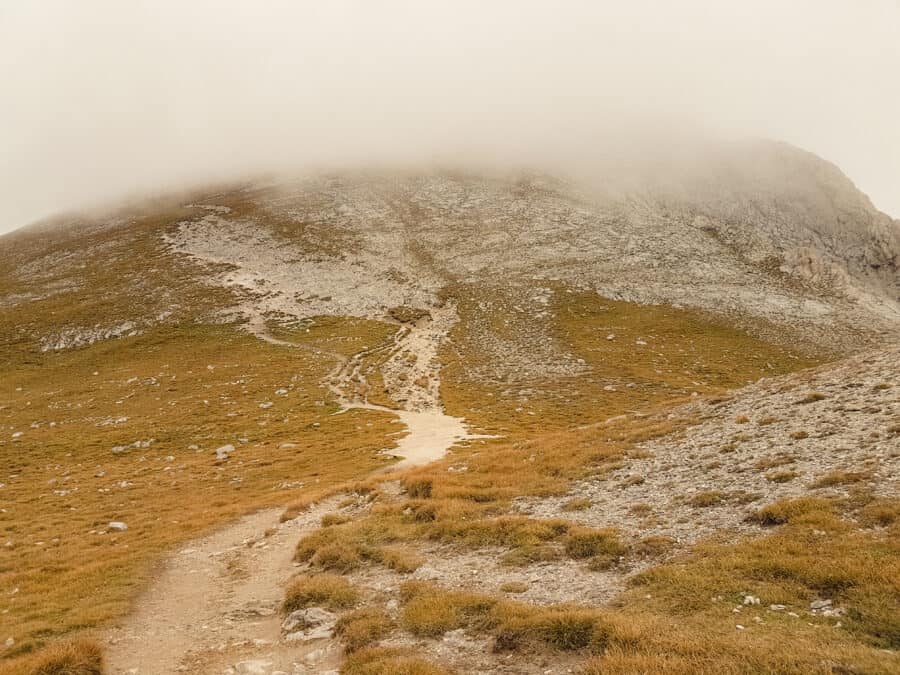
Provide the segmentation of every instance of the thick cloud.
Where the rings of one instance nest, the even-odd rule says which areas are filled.
[[[51,213],[155,189],[178,187],[265,170],[339,164],[409,162],[532,163],[590,152],[630,129],[651,128],[661,137],[693,127],[728,135],[770,136],[797,144],[837,163],[881,209],[900,217],[900,6],[897,0],[683,1],[505,2],[367,0],[315,2],[89,1],[5,0],[0,11],[0,232]]]

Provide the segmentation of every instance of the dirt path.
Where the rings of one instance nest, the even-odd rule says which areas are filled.
[[[308,642],[285,642],[282,637],[278,608],[286,586],[295,569],[293,554],[296,543],[304,534],[318,528],[322,515],[338,510],[338,498],[325,501],[294,520],[279,524],[281,509],[265,510],[244,518],[203,539],[187,543],[166,561],[160,574],[140,598],[133,613],[107,635],[107,667],[110,675],[164,675],[175,673],[263,675],[337,672],[341,650],[333,639],[319,639]],[[427,320],[399,331],[385,368],[385,381],[399,381],[407,410],[394,410],[347,398],[352,377],[357,377],[361,354],[346,360],[339,355],[322,352],[340,360],[328,382],[346,410],[353,408],[379,409],[398,415],[409,432],[391,452],[404,458],[397,466],[405,467],[428,463],[443,456],[449,447],[463,439],[479,437],[469,433],[462,419],[445,415],[438,397],[439,385],[438,343],[456,316],[452,307]],[[412,376],[398,377],[405,362],[410,364]],[[256,325],[258,337],[269,339],[263,325]],[[406,384],[417,380],[421,385]]]
[[[294,572],[293,553],[298,538],[318,527],[322,515],[337,508],[337,499],[330,499],[291,521],[279,523],[280,509],[266,510],[246,517],[205,538],[187,543],[166,562],[160,574],[139,600],[133,613],[107,636],[106,656],[109,675],[164,675],[178,672],[221,674],[233,669],[234,673],[302,673],[327,671],[338,656],[338,649],[328,650],[328,642],[281,644],[279,607],[287,581]],[[270,528],[276,528],[267,538],[264,533]]]

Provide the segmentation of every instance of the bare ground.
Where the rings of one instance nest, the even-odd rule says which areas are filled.
[[[281,619],[279,607],[287,581],[295,572],[293,553],[298,538],[318,527],[321,516],[336,509],[338,501],[331,499],[293,520],[278,524],[280,510],[266,510],[248,516],[205,538],[188,543],[165,563],[159,575],[136,605],[134,612],[120,625],[110,631],[106,638],[108,671],[112,674],[220,673],[242,662],[260,660],[269,663],[270,671],[306,672],[304,657],[320,648],[322,644],[279,644]]]

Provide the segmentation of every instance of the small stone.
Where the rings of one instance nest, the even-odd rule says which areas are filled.
[[[738,624],[734,627],[738,630],[745,630],[745,627],[742,625]]]
[[[769,606],[769,610],[772,611],[782,611],[786,609],[786,606],[781,604],[773,604]]]
[[[810,609],[814,611],[823,609],[832,605],[832,601],[828,599],[823,600],[815,600],[810,603]]]
[[[292,612],[282,623],[282,630],[287,634],[285,640],[290,641],[307,641],[330,638],[337,618],[334,614],[319,607],[311,607]]]
[[[128,527],[126,523],[119,521],[111,521],[108,525],[108,529],[122,532],[127,531]]]
[[[248,660],[234,664],[235,672],[239,675],[268,675],[270,669],[273,664],[273,661],[257,660]]]
[[[8,637],[5,641],[5,647],[8,648],[12,647],[15,643],[15,639],[12,637]]]
[[[230,453],[234,452],[235,448],[232,444],[227,444],[216,449],[215,452],[217,461],[224,461],[228,459],[230,455]]]
[[[743,605],[759,605],[761,601],[758,597],[751,595],[745,595],[743,601]]]
[[[326,646],[310,652],[303,657],[304,662],[311,665],[319,662],[323,660],[328,656],[330,649]]]

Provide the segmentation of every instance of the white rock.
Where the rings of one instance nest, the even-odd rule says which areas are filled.
[[[234,452],[235,448],[232,444],[227,444],[216,449],[215,452],[217,460],[221,461],[228,460],[230,453]]]
[[[239,675],[268,675],[270,669],[273,664],[273,661],[259,660],[248,660],[234,664],[235,672]]]
[[[113,521],[108,524],[108,529],[116,531],[125,531],[129,528],[126,523],[119,521]]]
[[[319,607],[312,607],[292,612],[282,623],[282,630],[288,634],[285,639],[289,641],[306,641],[331,637],[331,633],[337,619],[336,615]]]
[[[328,656],[330,649],[326,646],[310,652],[304,656],[303,660],[308,664],[314,664],[324,660]]]

